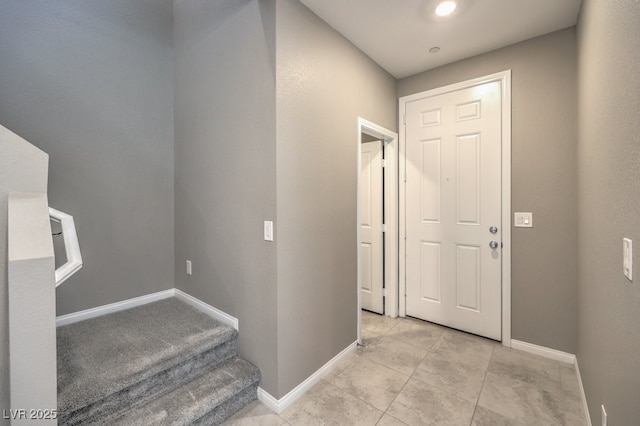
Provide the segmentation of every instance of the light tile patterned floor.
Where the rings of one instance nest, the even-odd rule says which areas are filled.
[[[414,319],[393,319],[362,311],[364,345],[280,415],[275,414],[259,402],[255,402],[224,424],[231,425],[441,425],[586,425],[575,372],[572,366],[507,348],[496,342]]]

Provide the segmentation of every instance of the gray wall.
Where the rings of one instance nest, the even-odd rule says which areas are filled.
[[[171,37],[172,25],[172,0],[89,0],[35,1],[3,0],[0,8],[0,122],[50,154],[49,203],[54,207],[74,216],[84,260],[84,268],[57,290],[58,315],[138,296],[173,287],[174,270],[173,217],[173,105]]]
[[[8,286],[8,238],[7,234],[8,212],[8,192],[31,192],[46,193],[48,182],[48,155],[4,127],[0,125],[0,269],[0,411],[10,408],[9,331]],[[9,421],[0,416],[0,425],[9,425]]]
[[[274,3],[254,0],[224,0],[220,1],[178,0],[174,4],[175,88],[175,198],[176,236],[175,281],[178,288],[238,318],[240,331],[240,354],[257,365],[263,373],[261,386],[273,395],[277,392],[276,243],[263,241],[263,220],[276,221],[276,163],[275,110]],[[186,259],[193,261],[193,276],[185,275]],[[279,236],[276,222],[276,242]]]
[[[281,397],[305,379],[356,339],[357,291],[356,197],[358,116],[392,130],[396,127],[396,103],[395,80],[296,0],[282,0],[277,3],[277,183],[278,360],[279,382],[277,397]]]
[[[512,228],[512,338],[575,354],[577,342],[577,263],[576,259],[577,241],[576,213],[577,191],[575,156],[576,144],[576,79],[575,28],[569,28],[403,79],[398,81],[398,95],[403,96],[508,69],[512,69],[512,211],[533,211],[534,228]]]
[[[579,191],[578,201],[579,221],[579,340],[577,355],[593,424],[600,424],[600,404],[606,405],[610,424],[621,425],[639,424],[640,412],[637,395],[640,388],[640,370],[637,363],[640,358],[640,255],[640,104],[640,9],[638,1],[630,0],[616,2],[614,6],[598,0],[584,0],[578,26],[579,90],[579,128],[578,161]],[[625,278],[622,271],[622,240],[625,236],[635,242],[635,271],[633,284]]]
[[[174,8],[174,40],[176,64],[175,94],[176,282],[177,287],[240,319],[240,354],[259,365],[263,373],[262,387],[279,399],[356,339],[356,250],[355,231],[357,119],[359,115],[391,129],[395,128],[395,80],[297,1],[256,0],[211,2],[178,0]],[[275,243],[264,242],[262,234],[263,220],[275,221]],[[187,258],[193,262],[194,274],[188,277],[184,272]]]

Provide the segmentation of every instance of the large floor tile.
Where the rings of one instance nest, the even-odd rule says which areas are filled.
[[[342,373],[346,369],[356,361],[361,358],[360,351],[357,350],[352,353],[348,355],[323,378],[327,381],[330,381],[334,378]]]
[[[468,338],[463,335],[450,334],[442,336],[431,352],[427,354],[414,373],[413,377],[424,382],[461,397],[471,402],[476,403],[478,399],[489,363],[494,345],[479,339]]]
[[[560,378],[562,390],[568,395],[572,396],[576,400],[581,402],[581,394],[580,387],[576,371],[574,366],[569,364],[560,364]]]
[[[427,353],[427,351],[397,340],[387,336],[382,336],[371,343],[368,347],[361,350],[361,355],[366,358],[390,368],[404,375],[411,375]]]
[[[280,417],[287,420],[297,411],[301,409],[304,405],[320,397],[319,396],[329,384],[327,381],[321,380],[315,385],[309,389],[290,405],[286,409],[280,413]]]
[[[255,401],[243,409],[225,422],[225,426],[280,426],[286,424],[285,420],[280,417],[259,401]]]
[[[285,419],[291,426],[324,425],[375,425],[381,417],[383,412],[364,402],[335,386],[325,381],[321,381],[316,386],[312,397],[307,399],[302,404],[293,404],[297,406],[291,411],[287,410]]]
[[[472,422],[470,426],[530,426],[526,423],[522,422],[516,420],[510,419],[492,411],[480,406],[476,406],[476,408]]]
[[[443,334],[434,349],[443,352],[447,352],[466,362],[479,362],[488,364],[495,349],[502,349],[501,343],[488,339],[463,332],[447,329]]]
[[[565,417],[564,412],[566,408],[563,403],[564,399],[560,390],[550,391],[529,382],[522,381],[514,377],[488,372],[478,403],[481,406],[510,419],[532,424],[559,425],[563,424]]]
[[[330,379],[331,383],[362,400],[383,411],[386,410],[407,381],[409,377],[382,365],[376,363],[365,358],[361,359],[353,363],[340,374]]]
[[[388,410],[387,414],[409,425],[460,425],[469,426],[474,412],[475,404],[443,391],[418,380],[410,379]]]
[[[545,390],[556,391],[560,388],[560,363],[556,361],[520,351],[504,347],[499,347],[494,350],[489,366],[488,371],[497,375],[517,379],[526,383],[537,386]]]
[[[399,319],[377,314],[362,310],[361,325],[361,332],[364,333],[365,331],[372,337],[380,336],[386,333],[398,324],[398,320]]]
[[[328,424],[337,425],[355,424],[389,426],[418,425],[512,426],[539,425],[585,426],[586,422],[577,377],[573,366],[503,347],[499,342],[418,320],[386,317],[362,311],[362,334],[365,344],[341,363],[320,382],[278,416],[256,405],[243,416],[234,417],[235,424],[274,424],[283,421],[279,426]]]
[[[410,318],[403,318],[398,321],[397,325],[388,331],[386,335],[395,339],[411,345],[423,350],[427,350],[431,349],[443,334],[443,328],[428,322]]]
[[[564,364],[560,364],[560,370],[561,390],[563,398],[562,404],[564,405],[565,421],[566,425],[587,425],[586,418],[579,382],[574,365]]]
[[[379,421],[376,426],[406,426],[406,424],[386,414],[382,416],[382,417]]]

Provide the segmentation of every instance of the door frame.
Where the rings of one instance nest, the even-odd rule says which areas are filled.
[[[405,118],[406,104],[409,102],[460,90],[486,83],[499,82],[502,90],[501,102],[502,116],[501,187],[502,202],[501,211],[502,246],[501,297],[501,323],[502,345],[511,347],[511,69],[496,73],[433,89],[399,98],[400,147],[399,154],[399,174],[402,178],[399,183],[399,229],[403,231],[402,238],[403,243],[399,247],[399,294],[403,295],[399,300],[399,316],[406,317],[406,218],[405,214],[406,192],[406,139]]]
[[[357,342],[361,345],[361,292],[360,279],[361,246],[360,217],[361,208],[360,200],[361,146],[363,133],[382,140],[385,150],[384,195],[384,215],[385,219],[384,230],[385,271],[384,278],[385,286],[384,295],[385,299],[384,304],[385,316],[397,317],[399,305],[398,292],[398,279],[399,275],[398,262],[398,203],[399,199],[398,194],[398,134],[358,116],[357,125],[357,190],[356,194],[357,206],[356,212],[357,216],[357,306]]]

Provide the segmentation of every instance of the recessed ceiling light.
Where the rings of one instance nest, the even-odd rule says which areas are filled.
[[[443,1],[436,7],[435,11],[436,15],[443,17],[452,14],[455,10],[457,6],[456,2],[454,1]]]
[[[429,49],[430,54],[431,53],[436,53],[440,51],[440,47],[435,46]]]

